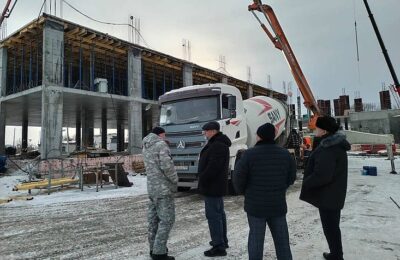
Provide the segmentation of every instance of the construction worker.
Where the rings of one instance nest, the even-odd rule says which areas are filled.
[[[168,252],[166,244],[171,230],[175,220],[175,207],[173,194],[177,191],[178,178],[170,152],[168,145],[165,141],[165,130],[160,127],[155,127],[143,140],[143,154],[147,177],[147,188],[149,197],[148,214],[148,237],[150,249],[150,255],[153,260],[174,260],[174,257],[168,256]]]
[[[202,128],[204,134],[208,141],[202,150],[200,154],[198,171],[199,179],[198,185],[199,191],[204,197],[205,207],[205,212],[210,232],[211,240],[210,244],[212,248],[204,252],[205,257],[227,256],[226,248],[228,248],[227,228],[226,215],[224,209],[224,204],[223,197],[227,192],[227,187],[229,164],[229,147],[232,145],[230,139],[220,131],[220,124],[214,120],[205,124]]]
[[[330,252],[324,252],[323,257],[327,260],[343,260],[343,252],[340,225],[340,221],[341,211],[344,207],[346,195],[348,174],[348,164],[347,151],[350,150],[350,145],[343,133],[338,132],[339,127],[334,118],[327,116],[320,116],[316,122],[316,131],[315,136],[319,138],[319,143],[311,154],[304,175],[300,197],[301,200],[305,201],[318,208],[323,229],[329,248]]]

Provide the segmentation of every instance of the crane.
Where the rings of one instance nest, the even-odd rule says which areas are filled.
[[[367,0],[363,0],[369,16],[374,30],[381,48],[385,59],[394,82],[394,87],[397,93],[400,95],[400,86],[399,81],[396,74],[385,46],[376,23],[373,15],[371,11],[368,3]]]
[[[273,10],[270,5],[262,4],[261,0],[254,0],[254,3],[248,6],[248,10],[251,11],[254,16],[260,24],[261,27],[267,35],[272,42],[276,48],[282,51],[290,67],[291,71],[304,100],[304,104],[306,108],[312,111],[313,115],[309,122],[309,129],[315,129],[316,118],[322,114],[318,106],[313,94],[297,60],[293,51]],[[270,31],[257,15],[254,11],[259,11],[264,15],[270,26],[272,30]]]
[[[17,3],[17,0],[7,0],[7,2],[4,9],[3,10],[3,11],[0,18],[0,28],[2,24],[4,20],[4,19],[9,17],[14,8],[16,3]],[[10,8],[11,4],[12,6],[10,10]]]

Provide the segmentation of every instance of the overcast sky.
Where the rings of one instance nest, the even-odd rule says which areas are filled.
[[[294,81],[284,57],[270,42],[251,13],[246,10],[252,0],[159,0],[150,2],[146,0],[66,0],[85,14],[102,21],[118,23],[127,23],[130,15],[141,19],[141,33],[150,48],[183,59],[182,39],[189,39],[192,47],[191,54],[193,63],[213,69],[218,69],[218,55],[224,55],[226,59],[226,70],[233,76],[247,81],[247,66],[251,68],[253,82],[267,87],[267,75],[270,75],[273,89],[283,92],[282,82]],[[387,86],[393,82],[362,0],[268,0],[263,2],[272,6],[282,26],[314,94],[319,99],[333,99],[342,94],[343,87],[352,100],[357,90],[365,102],[379,103],[379,93],[384,82]],[[377,23],[396,72],[400,75],[400,37],[399,33],[400,19],[398,12],[400,5],[400,0],[368,0],[369,4]],[[11,33],[37,17],[43,0],[19,0],[8,22],[8,32]],[[63,9],[63,18],[74,22],[128,40],[128,28],[124,26],[108,26],[91,21],[64,4]],[[360,60],[357,64],[354,26],[355,18],[357,22]],[[7,0],[2,0],[1,9]],[[58,12],[61,6],[57,0]],[[297,90],[293,85],[295,96]]]

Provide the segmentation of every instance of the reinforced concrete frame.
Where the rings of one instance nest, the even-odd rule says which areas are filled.
[[[82,150],[93,145],[93,128],[100,128],[102,137],[101,147],[105,148],[108,129],[118,129],[118,150],[125,150],[125,130],[128,130],[128,152],[132,154],[141,152],[141,140],[157,123],[159,114],[158,97],[168,91],[185,86],[192,85],[222,82],[238,87],[244,97],[256,95],[265,95],[286,100],[286,95],[197,65],[117,38],[56,17],[45,14],[37,20],[30,23],[0,42],[0,154],[5,152],[5,126],[23,126],[22,149],[27,150],[29,137],[28,126],[36,126],[41,127],[40,151],[43,158],[53,158],[61,155],[62,127],[76,128],[76,148]],[[107,89],[102,88],[96,83],[98,78],[107,80]],[[147,109],[150,103],[152,109]]]

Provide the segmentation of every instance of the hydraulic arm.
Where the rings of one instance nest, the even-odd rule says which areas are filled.
[[[0,18],[0,26],[1,26],[4,20],[4,19],[9,17],[11,13],[14,8],[17,1],[18,0],[11,1],[13,0],[7,0],[7,2],[3,11]],[[10,7],[11,3],[12,5],[11,10]]]
[[[272,8],[268,5],[261,3],[261,0],[254,0],[254,3],[248,6],[248,10],[252,12],[252,13],[260,24],[261,27],[275,46],[278,49],[282,51],[289,65],[294,78],[302,95],[304,99],[304,104],[307,109],[311,110],[314,115],[313,119],[309,122],[309,127],[314,128],[316,119],[320,114],[320,110],[315,99],[313,94],[305,77],[297,60],[294,54],[279,22]],[[266,26],[259,18],[254,11],[259,11],[264,15],[270,26],[272,30],[270,31]]]

